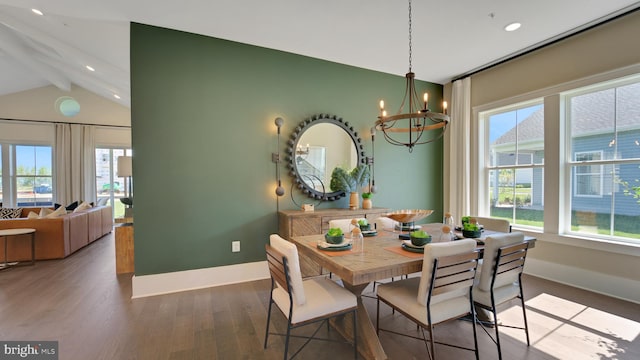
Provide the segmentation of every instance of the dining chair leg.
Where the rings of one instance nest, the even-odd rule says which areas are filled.
[[[479,360],[479,354],[477,336],[477,332],[476,323],[475,318],[476,320],[475,306],[474,306],[472,298],[471,299],[471,308],[472,322],[474,341],[474,351],[476,359],[477,360]]]
[[[266,329],[264,345],[265,350],[267,347],[268,337],[269,333],[269,329],[271,313],[272,304],[273,302],[271,298],[270,297],[269,305],[267,322]]]
[[[520,297],[523,314],[525,335],[526,333],[527,346],[530,346],[530,341],[528,327],[525,305],[523,294],[523,290],[521,284],[521,282],[519,282],[520,288]]]
[[[435,360],[435,344],[433,330],[433,326],[431,323],[431,321],[428,322],[430,322],[429,327],[430,345],[431,349],[430,358],[431,359]]]
[[[287,360],[289,343],[290,337],[291,327],[291,323],[289,320],[288,323],[286,337],[285,341],[284,358],[282,359]]]
[[[494,324],[495,331],[496,337],[496,343],[498,352],[498,356],[499,360],[502,360],[501,347],[499,336],[499,330],[497,314],[495,304],[492,304],[492,308]]]

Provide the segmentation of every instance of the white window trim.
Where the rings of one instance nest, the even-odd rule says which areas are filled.
[[[567,130],[562,127],[553,125],[560,123],[560,117],[565,115],[566,109],[560,95],[564,92],[613,80],[626,78],[630,80],[640,78],[640,63],[576,80],[485,104],[474,106],[472,110],[471,135],[471,149],[476,149],[476,158],[472,158],[470,188],[478,193],[478,189],[485,189],[487,185],[483,172],[485,168],[484,159],[488,159],[485,135],[488,136],[479,115],[494,109],[537,99],[544,98],[545,111],[545,139],[553,142],[545,148],[545,175],[543,179],[545,188],[545,197],[544,228],[542,232],[529,230],[515,225],[513,230],[521,230],[544,241],[621,254],[640,256],[640,244],[609,239],[605,240],[582,237],[565,233],[565,218],[570,218],[570,207],[559,208],[559,202],[569,203],[571,192],[566,187],[569,182],[564,180],[571,173],[567,173],[569,159],[560,159],[560,153],[570,154],[565,136]],[[489,204],[477,195],[470,198],[471,212],[480,216],[487,215],[483,209]]]

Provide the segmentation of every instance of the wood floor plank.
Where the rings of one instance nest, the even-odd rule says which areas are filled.
[[[131,274],[115,275],[114,236],[108,235],[63,260],[40,261],[34,266],[16,267],[0,272],[0,340],[59,340],[60,359],[70,360],[99,359],[135,360],[230,359],[281,359],[284,348],[284,337],[270,336],[267,349],[263,349],[270,287],[270,281],[264,280],[131,300]],[[512,360],[589,359],[605,359],[636,360],[640,358],[640,305],[525,275],[524,282],[527,313],[530,321],[531,347],[526,346],[523,331],[503,328],[502,337],[504,358]],[[427,357],[425,345],[419,341],[383,333],[380,340],[390,359],[421,359]],[[324,360],[352,359],[353,349],[350,344],[338,344],[315,341],[310,343],[297,358],[303,359]],[[471,323],[454,321],[436,327],[436,339],[470,344]],[[413,324],[381,305],[381,319],[386,326],[417,334]],[[483,331],[477,329],[481,360],[498,358],[495,346]],[[522,317],[519,304],[515,302],[499,309],[499,321],[518,324]],[[436,350],[440,359],[473,359],[473,354],[437,345]],[[273,332],[285,332],[286,318],[274,307],[271,324]],[[376,299],[364,298],[363,302],[375,323]],[[334,331],[328,332],[323,327],[319,335],[337,339],[341,337]],[[309,334],[314,328],[295,329],[298,334]],[[293,339],[291,347],[293,352],[303,340]]]

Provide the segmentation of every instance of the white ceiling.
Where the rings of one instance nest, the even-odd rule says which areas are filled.
[[[69,89],[71,83],[130,107],[129,64],[129,21],[137,22],[186,31],[290,52],[402,76],[408,69],[408,1],[394,0],[123,0],[0,0],[0,95],[52,84],[62,89]],[[418,79],[439,83],[445,83],[458,76],[518,52],[614,15],[640,7],[640,1],[620,0],[413,0],[413,69]],[[510,33],[503,31],[504,26],[513,21],[522,22],[521,30]],[[32,7],[41,10],[45,16],[38,16],[31,12]],[[88,71],[84,65],[95,67],[95,72]],[[120,100],[113,98],[114,92],[121,96]]]

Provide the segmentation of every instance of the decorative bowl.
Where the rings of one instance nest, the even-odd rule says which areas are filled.
[[[406,210],[399,210],[386,214],[386,216],[392,219],[401,223],[410,223],[424,218],[432,214],[434,210],[404,209]]]
[[[371,224],[367,224],[365,225],[359,225],[359,228],[363,231],[367,231],[371,230]]]
[[[325,234],[325,240],[327,243],[334,244],[339,244],[343,242],[344,240],[344,234],[337,236],[331,236],[327,234]]]
[[[465,238],[477,238],[481,237],[481,230],[463,230],[462,233]]]
[[[432,238],[431,236],[425,237],[418,237],[410,236],[411,243],[415,246],[423,246],[431,242]]]

